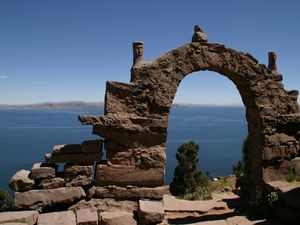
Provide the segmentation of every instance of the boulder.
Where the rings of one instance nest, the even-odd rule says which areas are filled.
[[[94,197],[105,198],[129,199],[139,199],[143,198],[150,199],[162,199],[164,194],[170,193],[169,192],[169,186],[163,186],[150,188],[146,187],[140,187],[132,186],[120,187],[112,185],[108,185],[110,186],[100,187],[94,187],[90,188],[87,192],[87,196],[90,198]]]
[[[161,222],[164,220],[164,216],[165,214],[162,202],[158,201],[153,201],[139,200],[139,204],[138,213],[140,220],[143,224],[156,224]]]
[[[100,186],[112,185],[123,186],[131,185],[145,187],[155,187],[164,185],[164,168],[151,168],[146,170],[137,168],[134,166],[110,165],[98,164],[96,168],[95,183]]]
[[[0,213],[0,224],[19,224],[17,223],[22,224],[32,225],[36,224],[37,219],[39,215],[40,214],[36,211],[16,211],[12,212],[4,212]]]
[[[96,161],[100,161],[102,158],[102,153],[90,153],[82,154],[84,153],[79,153],[77,154],[46,154],[45,157],[45,161],[48,163],[92,163]]]
[[[32,179],[40,180],[42,179],[51,178],[55,177],[58,166],[54,164],[39,163],[35,163],[32,168],[30,173],[29,176]]]
[[[125,200],[119,201],[114,199],[109,198],[105,199],[92,199],[88,201],[84,200],[82,200],[69,208],[68,210],[71,210],[76,211],[82,209],[94,209],[100,211],[108,211],[112,212],[121,211],[130,212],[137,211],[138,207],[138,202],[134,201],[132,201]]]
[[[31,190],[35,188],[35,181],[30,178],[29,177],[30,171],[26,170],[20,170],[12,177],[9,183],[9,186],[12,190],[17,191],[26,191]]]
[[[80,187],[63,187],[55,189],[33,190],[25,192],[16,192],[15,195],[14,204],[16,208],[23,209],[37,209],[41,207],[41,208],[45,206],[56,204],[64,204],[71,203],[77,200],[79,200],[86,196],[84,190]]]
[[[54,177],[56,178],[45,179],[41,181],[41,185],[43,189],[53,189],[63,187],[65,184],[65,182],[63,178],[59,177]]]
[[[37,225],[76,225],[76,217],[73,211],[63,211],[61,212],[56,212],[41,214],[40,215],[38,219]]]
[[[124,212],[118,211],[120,212],[100,212],[99,214],[100,224],[103,225],[137,225],[137,222],[133,219],[133,215],[132,213]]]
[[[81,151],[84,153],[98,153],[102,152],[103,144],[103,140],[87,140],[81,143]]]
[[[90,209],[81,209],[76,211],[77,225],[98,225],[98,214],[96,210]]]

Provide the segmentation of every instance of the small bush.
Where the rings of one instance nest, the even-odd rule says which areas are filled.
[[[298,175],[291,169],[287,171],[289,172],[288,173],[286,178],[287,182],[291,182],[300,181],[300,179]]]
[[[280,203],[280,201],[279,196],[277,192],[270,192],[270,193],[264,190],[264,191],[257,192],[255,197],[253,201],[251,203],[251,212],[257,216],[262,217],[270,216],[272,213],[273,209],[279,205]]]
[[[8,209],[12,207],[12,201],[11,197],[8,192],[2,189],[0,189],[0,210]]]

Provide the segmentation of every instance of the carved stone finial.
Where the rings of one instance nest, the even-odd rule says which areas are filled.
[[[268,55],[268,69],[269,69],[274,72],[278,73],[276,62],[276,53],[274,52],[269,52]]]
[[[133,43],[133,67],[143,63],[143,55],[144,43],[140,41],[136,41],[134,42]]]
[[[204,33],[199,25],[195,25],[194,30],[194,34],[192,38],[192,42],[207,42],[208,40],[208,38],[206,34]]]

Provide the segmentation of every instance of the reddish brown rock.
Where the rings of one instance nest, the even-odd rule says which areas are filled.
[[[66,186],[83,186],[91,184],[93,179],[93,165],[91,164],[66,164],[64,168]]]
[[[143,224],[156,224],[162,222],[164,219],[165,214],[162,202],[158,201],[151,201],[139,200],[139,204],[138,213],[140,220]]]
[[[54,164],[39,163],[35,163],[32,168],[31,171],[30,175],[29,175],[31,179],[41,180],[42,179],[51,178],[55,177],[58,166]]]
[[[37,211],[15,211],[13,212],[1,212],[0,215],[0,224],[7,224],[11,225],[16,224],[33,225],[36,224],[39,214]]]
[[[14,206],[19,209],[36,209],[41,208],[45,206],[57,204],[62,204],[71,203],[77,200],[79,200],[86,196],[84,190],[80,187],[61,187],[63,188],[51,189],[37,190],[33,190],[25,192],[15,192]]]
[[[112,185],[121,186],[133,185],[137,186],[148,187],[153,187],[162,186],[164,183],[164,168],[152,168],[145,170],[137,168],[133,166],[123,166],[113,165],[109,166],[100,164],[98,164],[96,170],[95,183],[100,186]]]
[[[26,170],[20,170],[12,177],[9,183],[9,187],[13,190],[18,191],[26,191],[31,190],[35,188],[35,181],[30,178],[29,177],[30,171]]]
[[[103,146],[103,140],[87,140],[81,143],[81,152],[86,153],[98,153],[102,152]]]
[[[87,192],[87,196],[90,198],[97,197],[102,198],[106,198],[127,199],[162,199],[164,194],[170,193],[169,192],[169,187],[167,186],[156,187],[152,188],[146,187],[138,187],[132,186],[120,187],[112,185],[111,186],[99,187],[94,187],[90,188]]]
[[[77,225],[98,225],[98,220],[99,222],[98,215],[98,214],[96,210],[94,209],[80,209],[82,210],[77,210],[76,213]]]
[[[65,183],[64,179],[59,177],[54,177],[56,178],[45,179],[41,181],[41,185],[43,189],[53,189],[62,187],[66,184]]]
[[[37,225],[76,225],[76,219],[75,214],[71,211],[61,211],[63,212],[59,212],[45,213],[40,215],[38,219]]]
[[[132,213],[124,212],[118,211],[120,212],[103,212],[99,213],[100,223],[102,225],[137,225],[137,222],[133,219],[133,215]]]
[[[45,159],[46,162],[49,163],[90,163],[100,161],[102,157],[102,154],[100,153],[91,153],[87,154],[46,154]]]

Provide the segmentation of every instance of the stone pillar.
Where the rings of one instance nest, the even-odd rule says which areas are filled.
[[[137,41],[133,42],[133,67],[137,66],[143,63],[143,55],[144,43],[140,41]]]
[[[276,53],[274,52],[269,52],[268,55],[268,68],[274,72],[278,73],[276,72],[278,72],[276,62]]]

